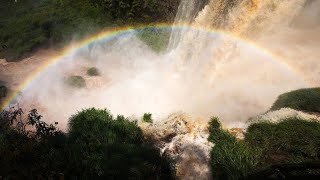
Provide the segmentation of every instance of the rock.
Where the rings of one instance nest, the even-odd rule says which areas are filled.
[[[268,121],[273,122],[275,123],[280,121],[281,120],[289,118],[297,118],[309,121],[311,121],[315,120],[320,121],[320,116],[319,116],[315,114],[303,112],[288,108],[282,108],[282,109],[274,111],[267,112],[266,114],[259,115],[249,120],[252,123],[262,121]]]
[[[11,63],[9,62],[7,62],[6,59],[0,59],[0,65],[5,66],[9,64]]]
[[[161,152],[167,154],[176,161],[177,176],[182,179],[208,179],[208,177],[211,177],[210,172],[210,167],[209,163],[210,155],[210,151],[213,146],[214,145],[207,140],[209,133],[207,128],[209,123],[200,119],[193,120],[185,114],[181,113],[174,113],[166,119],[160,121],[156,121],[152,124],[146,125],[144,122],[141,126],[145,133],[153,139],[157,147],[161,149]]]
[[[229,131],[229,132],[238,139],[244,139],[244,135],[245,131],[243,128],[232,128],[227,130]]]

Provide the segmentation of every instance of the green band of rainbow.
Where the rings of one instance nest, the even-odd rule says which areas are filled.
[[[191,29],[197,31],[223,35],[244,43],[257,50],[269,57],[273,60],[287,68],[295,74],[296,74],[297,78],[303,82],[306,82],[295,70],[283,61],[280,57],[275,55],[266,49],[261,47],[249,40],[229,33],[229,32],[222,31],[214,29],[207,28],[189,25],[188,24],[174,25],[166,23],[158,23],[156,24],[141,25],[129,26],[115,27],[104,30],[100,32],[75,43],[73,43],[61,50],[57,55],[53,57],[43,65],[39,67],[31,74],[21,83],[16,91],[9,95],[2,101],[0,105],[0,109],[3,109],[9,106],[12,101],[20,94],[18,93],[23,91],[38,77],[50,67],[58,62],[63,60],[67,56],[76,52],[80,49],[102,39],[115,37],[125,33],[133,32],[139,30],[147,28],[154,28],[161,29],[165,28],[165,29],[169,28],[176,29],[174,28]]]

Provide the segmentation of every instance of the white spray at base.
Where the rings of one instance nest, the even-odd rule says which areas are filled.
[[[176,19],[177,24],[186,23],[206,29],[216,28],[234,35],[249,39],[276,54],[303,76],[290,69],[279,60],[269,56],[254,46],[227,36],[189,29],[173,29],[169,46],[169,52],[161,55],[154,52],[133,34],[124,37],[120,37],[111,42],[97,42],[87,49],[82,50],[51,68],[23,93],[22,100],[28,103],[30,107],[37,107],[47,120],[53,122],[58,120],[60,126],[65,127],[70,116],[83,108],[92,107],[107,108],[114,114],[121,114],[135,118],[139,118],[146,112],[151,112],[155,120],[153,125],[140,124],[144,131],[159,139],[159,147],[168,152],[177,160],[179,177],[186,179],[208,179],[210,172],[208,164],[209,152],[212,145],[207,142],[207,122],[210,116],[218,116],[226,127],[244,127],[248,118],[266,112],[279,94],[291,90],[309,86],[302,79],[313,85],[319,85],[319,73],[320,65],[319,60],[319,23],[317,17],[319,10],[319,2],[313,1],[310,5],[305,5],[306,0],[247,0],[241,1],[209,0],[207,6],[203,2],[183,0]],[[73,89],[66,86],[64,80],[71,75],[79,75],[85,78],[87,87],[83,89]],[[93,65],[101,70],[101,76],[91,77],[86,74],[86,70]]]

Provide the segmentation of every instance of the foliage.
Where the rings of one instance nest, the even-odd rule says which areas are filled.
[[[1,5],[4,11],[0,11],[0,19],[5,19],[0,22],[0,44],[6,47],[1,50],[0,56],[7,58],[8,61],[16,60],[26,53],[31,51],[40,46],[46,45],[49,46],[54,45],[59,46],[74,39],[77,39],[100,30],[102,27],[111,25],[108,17],[104,12],[102,8],[94,5],[88,0],[49,0],[37,1],[27,0],[15,2],[10,0],[5,0]]]
[[[95,67],[92,67],[87,70],[87,74],[90,76],[99,76],[100,74],[100,73],[99,69]]]
[[[66,83],[68,85],[71,87],[82,88],[86,87],[86,83],[84,78],[80,76],[71,76],[67,78]]]
[[[130,122],[129,120],[122,116],[117,116],[115,119],[106,109],[102,110],[98,110],[94,108],[86,109],[71,117],[69,123],[69,131],[70,139],[78,142],[81,141],[85,141],[95,144],[104,144],[125,143],[123,144],[129,143],[140,144],[143,139],[143,135],[141,129],[134,122]]]
[[[17,179],[37,177],[50,177],[54,172],[48,170],[55,162],[61,160],[62,155],[55,156],[56,151],[54,151],[55,146],[54,141],[57,137],[63,135],[52,125],[47,125],[47,127],[54,127],[54,130],[49,133],[44,132],[43,129],[36,128],[35,134],[38,136],[33,136],[34,132],[26,129],[26,119],[24,119],[22,108],[11,108],[2,112],[1,115],[0,124],[5,124],[2,122],[7,122],[7,126],[1,126],[0,137],[0,146],[1,144],[0,153],[0,174],[6,179]],[[35,109],[29,113],[28,117],[40,117],[42,117],[31,115],[36,113]],[[41,120],[41,118],[39,118],[35,121],[40,124],[47,124]]]
[[[54,47],[58,48],[63,46],[73,40],[78,40],[93,33],[100,31],[105,28],[116,26],[120,26],[124,24],[143,24],[152,22],[167,21],[172,20],[175,15],[179,0],[167,0],[163,1],[147,0],[149,1],[141,0],[59,0],[43,0],[39,1],[29,0],[20,0],[16,2],[12,0],[2,0],[0,6],[0,57],[4,57],[9,61],[15,61],[20,59],[28,53],[40,47]]]
[[[23,113],[23,111],[22,109],[18,107],[19,108],[10,107],[9,110],[5,110],[1,111],[0,116],[0,131],[5,131],[9,129],[11,129],[9,128],[15,125],[18,126],[22,123],[21,121]],[[15,128],[19,130],[21,129],[19,128]]]
[[[35,109],[32,109],[28,115],[28,123],[35,127],[36,129],[36,133],[37,137],[44,137],[53,136],[56,131],[56,127],[54,125],[50,124],[50,125],[41,120],[42,116],[38,114],[37,110]]]
[[[265,122],[256,123],[249,126],[247,133],[245,137],[245,141],[249,143],[253,147],[261,149],[264,155],[262,160],[265,164],[286,163],[296,163],[319,160],[320,156],[320,123],[315,121],[311,122],[294,118],[291,118],[283,120],[277,124]]]
[[[295,118],[284,119],[278,123],[260,122],[252,124],[248,127],[244,140],[238,140],[228,132],[223,130],[218,119],[218,118],[213,117],[209,123],[209,130],[210,134],[208,139],[215,144],[211,151],[211,163],[214,179],[237,179],[246,178],[248,175],[253,174],[258,170],[264,169],[278,164],[291,163],[290,167],[300,163],[306,163],[314,161],[319,161],[320,149],[320,123],[316,121],[307,121]]]
[[[153,122],[152,115],[151,113],[144,113],[143,118],[142,117],[143,122],[152,123]]]
[[[161,1],[153,0],[93,0],[98,4],[102,6],[105,10],[105,11],[109,12],[113,19],[120,21],[120,22],[125,21],[136,21],[140,22],[161,21],[167,21],[175,17],[176,11],[180,1],[178,0],[165,0]]]
[[[8,179],[72,179],[173,179],[172,162],[168,157],[160,155],[160,150],[142,143],[144,138],[141,129],[137,126],[136,122],[131,122],[125,117],[120,115],[115,117],[108,112],[110,111],[91,108],[79,112],[71,117],[69,123],[69,130],[68,134],[58,131],[54,126],[48,125],[41,120],[42,116],[38,114],[36,110],[29,111],[28,120],[28,124],[35,126],[36,133],[29,132],[23,135],[12,126],[3,131],[0,131],[0,173],[3,178]],[[14,117],[17,116],[13,114],[5,117]],[[39,137],[38,133],[43,133]]]
[[[271,108],[272,111],[282,109],[280,108],[285,108],[285,107],[303,111],[312,112],[320,112],[320,88],[310,88],[308,89],[302,89],[293,91],[280,95],[276,101]]]
[[[145,146],[143,143],[143,137],[142,130],[137,126],[136,122],[131,122],[123,116],[119,115],[115,117],[106,109],[102,110],[91,108],[82,111],[71,117],[69,123],[69,141],[72,151],[73,157],[70,161],[73,165],[70,167],[78,167],[82,174],[85,175],[91,174],[103,177],[113,177],[117,179],[125,179],[129,177],[140,179],[159,179],[172,178],[173,176],[171,169],[171,162],[165,157],[160,156],[160,152],[152,147]]]
[[[209,130],[210,134],[208,140],[215,144],[211,151],[211,162],[210,162],[212,169],[213,179],[237,179],[246,177],[249,173],[254,171],[255,168],[259,161],[259,157],[260,153],[249,147],[245,142],[240,140],[236,140],[236,138],[226,131],[222,129],[218,118],[212,117],[209,126]]]

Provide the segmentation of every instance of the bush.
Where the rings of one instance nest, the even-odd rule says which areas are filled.
[[[66,81],[67,85],[72,86],[70,87],[82,88],[86,87],[86,83],[84,78],[80,76],[70,76]]]
[[[143,143],[143,137],[142,130],[137,126],[136,122],[131,122],[125,117],[120,115],[116,117],[112,116],[109,111],[91,108],[79,112],[71,117],[69,123],[69,133],[65,133],[54,130],[53,132],[50,125],[46,126],[42,129],[38,129],[44,122],[40,120],[42,116],[38,114],[36,110],[31,110],[28,116],[30,124],[36,126],[36,133],[23,134],[12,126],[9,128],[2,128],[0,132],[0,175],[5,179],[46,179],[50,178],[55,179],[157,179],[174,179],[173,163],[168,157],[160,155],[160,150]],[[10,119],[16,119],[16,111],[10,111],[8,115],[0,117],[9,118],[3,122],[10,122]],[[37,137],[38,132],[43,134]]]
[[[90,76],[99,76],[100,74],[99,70],[95,67],[92,67],[87,70],[87,74]]]
[[[254,171],[259,161],[260,153],[247,145],[244,141],[238,140],[228,132],[222,129],[218,118],[212,117],[209,126],[209,130],[210,134],[208,140],[215,144],[210,153],[211,157],[210,163],[212,168],[213,179],[238,179],[246,177],[250,173]]]
[[[27,178],[33,179],[37,177],[48,177],[54,174],[53,170],[57,169],[58,165],[66,164],[63,151],[65,148],[65,141],[62,141],[64,136],[63,133],[58,131],[53,125],[49,125],[42,121],[40,115],[38,115],[36,110],[32,110],[27,116],[32,120],[31,126],[35,126],[35,132],[30,130],[30,128],[26,128],[27,119],[23,119],[23,111],[19,108],[12,108],[8,111],[3,111],[1,114],[0,124],[3,122],[8,122],[8,126],[0,128],[0,146],[1,144],[0,153],[0,175],[6,179],[22,179]],[[41,124],[41,130],[37,127]]]
[[[310,112],[320,112],[320,88],[310,88],[308,89],[302,89],[293,91],[280,95],[276,101],[271,108],[272,111],[281,109],[282,108],[291,108],[297,110],[305,111]]]
[[[150,113],[144,113],[143,118],[142,117],[143,122],[152,123],[153,122],[152,118],[152,114]]]
[[[119,115],[117,117],[113,117],[109,111],[91,108],[83,110],[70,118],[69,125],[70,148],[75,155],[70,161],[74,165],[69,166],[79,170],[84,169],[81,173],[86,177],[88,175],[92,175],[99,177],[122,179],[134,178],[135,179],[172,179],[174,175],[171,169],[172,163],[166,156],[161,156],[159,150],[143,144],[143,134],[141,129],[137,126],[136,122],[131,122],[123,116]]]
[[[266,164],[291,163],[296,163],[319,160],[320,156],[320,123],[315,121],[311,122],[294,118],[289,118],[291,119],[286,119],[277,124],[270,123],[266,122],[257,123],[253,124],[248,127],[247,132],[245,136],[245,140],[252,147],[258,148],[262,150],[264,155],[262,161]]]
[[[318,162],[320,157],[320,123],[315,121],[306,121],[295,118],[285,119],[278,123],[262,122],[251,124],[248,128],[244,140],[238,140],[228,132],[221,129],[221,126],[218,118],[211,118],[209,125],[209,140],[215,144],[211,151],[211,159],[210,163],[212,168],[213,179],[234,179],[251,178],[247,175],[261,176],[261,173],[256,173],[257,170],[267,169],[276,165],[288,163],[288,169],[282,169],[284,173],[291,170],[296,170],[294,165],[299,164],[295,167],[300,167],[299,163]],[[299,174],[299,171],[295,176],[305,175],[307,178],[307,174]],[[279,170],[275,169],[273,173],[277,174]],[[307,168],[307,166],[301,168]]]
[[[90,109],[86,109],[72,116],[69,121],[69,134],[71,139],[78,142],[82,141],[94,145],[104,144],[105,145],[117,143],[129,143],[138,144],[142,143],[143,137],[142,130],[138,127],[136,123],[130,121],[122,116],[117,116],[115,119],[106,109],[102,110],[92,108]]]

